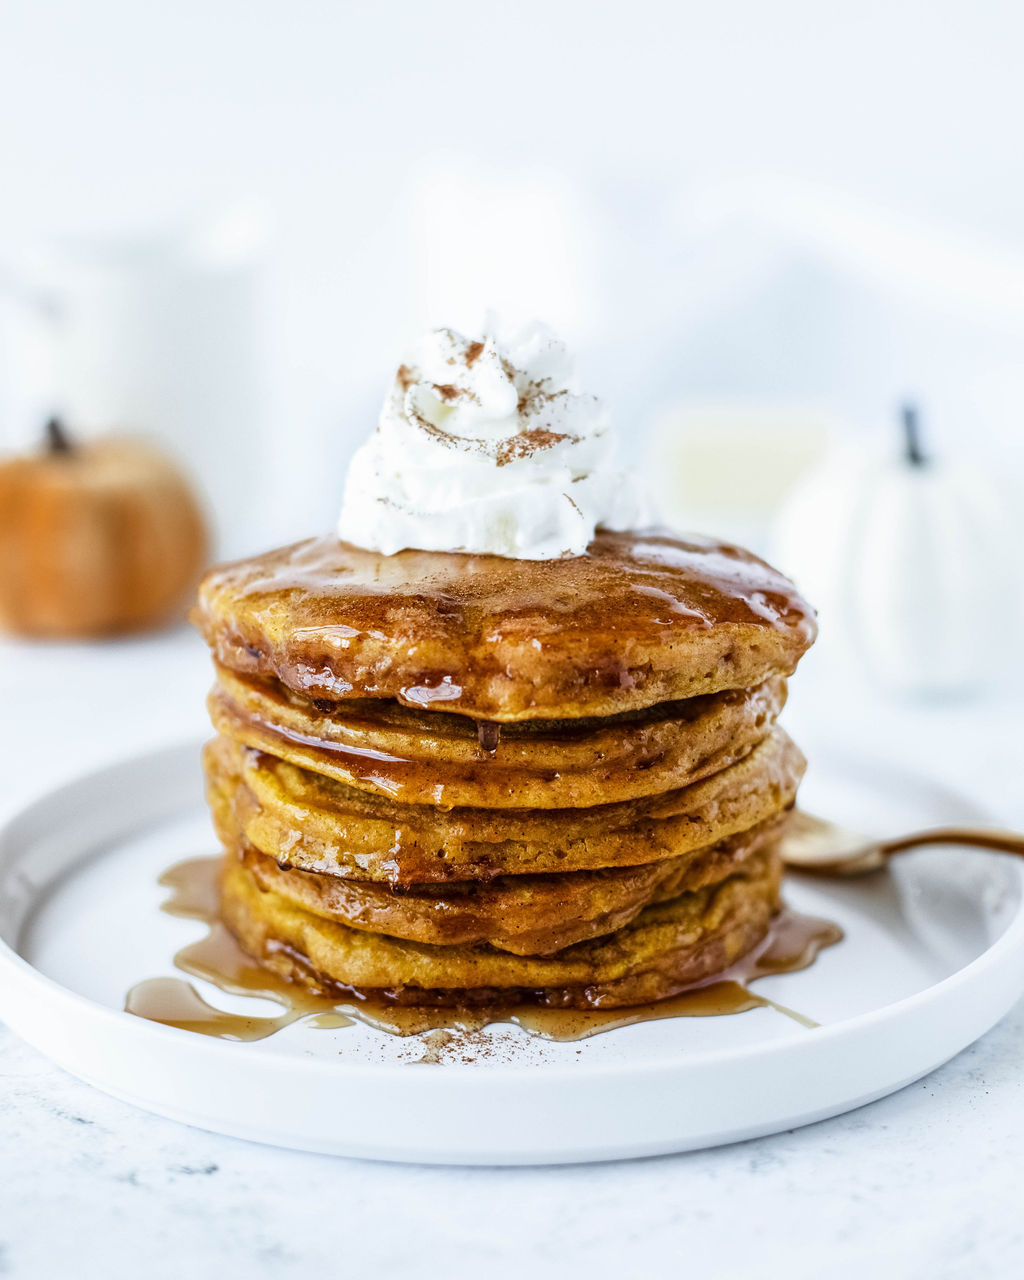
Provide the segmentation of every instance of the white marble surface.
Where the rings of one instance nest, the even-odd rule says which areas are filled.
[[[804,1129],[714,1151],[617,1164],[538,1169],[493,1170],[390,1166],[279,1151],[192,1130],[111,1100],[64,1074],[0,1027],[0,1276],[28,1280],[70,1277],[320,1276],[326,1274],[468,1277],[695,1274],[711,1277],[1003,1277],[1024,1274],[1024,1229],[1017,1173],[1024,1140],[1024,1002],[997,1029],[928,1079],[861,1111]],[[207,668],[199,641],[182,632],[164,638],[85,648],[0,644],[0,816],[77,771],[202,731]],[[1016,694],[937,707],[898,707],[860,690],[852,697],[813,660],[798,680],[787,720],[805,744],[840,733],[851,746],[960,786],[1004,821],[1024,825],[1018,735],[1024,700]]]

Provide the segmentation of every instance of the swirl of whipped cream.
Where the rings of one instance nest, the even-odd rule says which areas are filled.
[[[641,503],[630,478],[610,465],[614,442],[606,411],[595,397],[577,392],[565,346],[545,327],[535,323],[508,342],[488,336],[476,341],[444,328],[420,338],[407,362],[400,367],[383,406],[377,429],[356,453],[349,466],[338,530],[341,539],[390,555],[405,548],[468,552],[539,561],[584,553],[598,525],[625,530],[641,522]]]

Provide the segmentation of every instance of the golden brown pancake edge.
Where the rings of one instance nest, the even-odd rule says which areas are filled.
[[[318,917],[271,892],[261,891],[247,869],[237,860],[227,860],[223,877],[221,917],[245,950],[265,966],[294,981],[329,994],[370,994],[413,1003],[464,1005],[513,1001],[567,1008],[611,1008],[663,999],[730,967],[765,936],[779,904],[781,862],[766,851],[748,860],[738,873],[719,883],[644,909],[634,921],[609,936],[582,942],[549,957],[514,956],[484,945],[435,947],[358,930]]]
[[[491,881],[450,882],[398,889],[390,885],[295,870],[240,842],[228,851],[245,865],[260,889],[270,891],[317,916],[360,929],[433,945],[470,945],[480,942],[517,955],[548,955],[581,941],[611,933],[633,920],[644,907],[722,881],[751,856],[777,843],[785,824],[784,814],[717,844],[662,862],[595,871],[500,877]]]
[[[240,830],[249,844],[278,861],[306,871],[403,884],[493,878],[499,875],[577,871],[643,864],[688,853],[747,830],[792,805],[806,762],[792,741],[779,727],[738,763],[691,786],[659,796],[585,809],[545,810],[444,810],[401,804],[357,790],[266,755],[243,750],[221,737],[203,750],[209,800],[221,839],[230,844]]]
[[[652,529],[623,534],[599,530],[586,555],[541,562],[411,550],[385,557],[330,538],[314,539],[214,569],[203,580],[194,619],[220,663],[243,674],[273,676],[302,696],[332,700],[359,697],[393,698],[407,705],[503,722],[605,715],[732,688],[751,688],[774,674],[789,675],[817,633],[813,611],[784,576],[750,553],[729,544]]]
[[[218,681],[207,702],[214,729],[234,741],[349,785],[407,803],[445,807],[522,808],[590,807],[678,789],[737,762],[767,736],[786,700],[786,679],[776,676],[750,690],[730,690],[621,717],[586,721],[587,731],[571,734],[561,721],[559,731],[545,732],[545,721],[505,727],[489,750],[481,746],[474,722],[434,712],[413,716],[411,726],[394,727],[396,704],[382,704],[379,715],[361,705],[359,716],[346,716],[343,702],[335,712],[319,712],[307,701],[218,667]]]

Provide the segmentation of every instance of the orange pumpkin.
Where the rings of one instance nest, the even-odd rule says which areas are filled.
[[[89,637],[154,627],[179,616],[205,562],[208,543],[205,521],[187,480],[168,458],[146,442],[110,437],[83,444],[71,443],[57,421],[48,425],[48,447],[42,454],[0,462],[0,625],[18,634],[43,637]]]

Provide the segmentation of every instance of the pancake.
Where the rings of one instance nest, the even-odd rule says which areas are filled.
[[[749,857],[776,843],[786,822],[778,817],[722,842],[687,855],[639,866],[559,874],[506,876],[486,882],[462,881],[400,889],[384,884],[291,870],[246,845],[235,852],[261,890],[268,890],[315,915],[356,928],[432,945],[469,945],[480,942],[519,955],[548,955],[584,940],[608,934],[631,922],[645,907],[726,879]]]
[[[789,675],[816,634],[813,612],[786,578],[747,551],[708,539],[679,539],[662,530],[617,533],[601,530],[584,555],[548,561],[512,561],[499,557],[409,550],[387,557],[326,536],[215,569],[204,578],[194,618],[220,664],[242,674],[276,678],[296,693],[312,699],[391,698],[413,708],[447,711],[500,722],[604,716],[729,689],[754,688],[773,675]]]
[[[221,913],[224,921],[246,951],[266,967],[287,978],[327,993],[373,995],[414,1003],[456,1005],[528,1002],[567,1008],[610,1008],[662,999],[729,967],[763,938],[778,907],[781,862],[773,852],[753,855],[727,880],[643,909],[635,919],[609,936],[579,943],[550,956],[514,956],[484,944],[439,947],[387,937],[321,918],[272,891],[263,891],[243,862],[229,859],[224,868]]]
[[[248,843],[276,860],[297,869],[351,878],[405,884],[633,866],[679,856],[716,843],[770,818],[792,805],[805,764],[802,754],[778,726],[740,762],[692,785],[657,796],[582,809],[450,809],[397,803],[294,766],[264,753],[244,750],[221,736],[203,752],[210,802],[221,839],[231,845],[240,829]]]
[[[215,729],[234,740],[359,789],[373,791],[407,803],[451,806],[542,808],[583,807],[646,796],[685,786],[737,762],[765,737],[785,703],[786,681],[778,675],[751,690],[731,690],[606,718],[505,725],[486,746],[481,745],[477,723],[461,715],[413,711],[393,701],[367,700],[318,707],[276,682],[253,680],[218,666],[218,682],[207,704]]]

